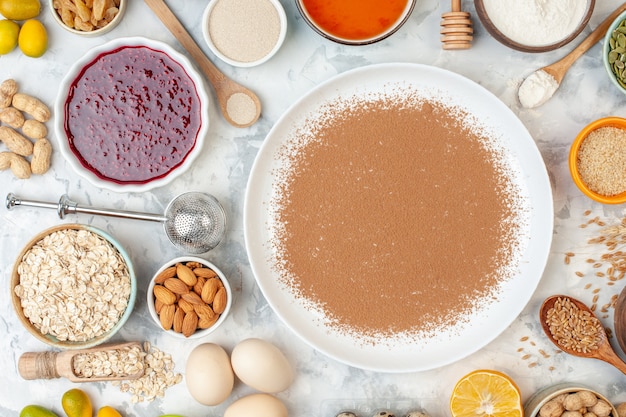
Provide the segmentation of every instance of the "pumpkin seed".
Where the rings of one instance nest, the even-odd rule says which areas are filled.
[[[611,34],[609,41],[608,61],[617,82],[622,88],[626,89],[626,20],[623,20]]]

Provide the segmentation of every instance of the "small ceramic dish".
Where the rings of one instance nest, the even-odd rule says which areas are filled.
[[[489,15],[488,9],[483,0],[474,0],[477,15],[485,28],[490,35],[505,46],[523,52],[538,53],[552,51],[566,45],[576,38],[584,29],[592,15],[595,5],[595,0],[586,0],[586,7],[583,15],[580,21],[573,31],[568,34],[561,39],[552,41],[548,44],[532,44],[534,45],[524,44],[506,35],[507,29],[503,26],[502,22],[496,23]],[[531,24],[524,25],[528,30],[532,30]],[[518,18],[523,18],[523,16],[515,16]],[[494,0],[499,2],[502,0]]]
[[[384,2],[388,5],[398,6],[392,10],[388,7],[383,8],[380,3],[360,5],[360,7],[376,10],[386,15],[379,15],[363,16],[363,13],[352,13],[351,7],[356,3],[337,0],[322,2],[318,2],[311,0],[296,0],[297,7],[302,17],[313,30],[325,38],[338,43],[348,45],[366,45],[378,42],[392,35],[405,24],[414,8],[417,0],[396,0],[392,2]],[[342,16],[341,21],[338,21],[338,16]]]
[[[524,415],[527,417],[538,417],[541,409],[548,403],[554,400],[559,401],[563,401],[566,395],[578,393],[582,391],[586,391],[594,394],[598,401],[604,402],[601,407],[610,409],[610,416],[617,417],[618,415],[614,405],[603,395],[592,389],[581,385],[569,383],[563,383],[545,388],[532,395],[524,405]],[[588,409],[594,406],[582,406]],[[579,411],[580,409],[575,410]]]
[[[118,241],[104,231],[88,225],[76,224],[64,224],[47,229],[39,233],[27,243],[18,256],[12,270],[11,281],[11,294],[13,307],[20,321],[30,334],[42,342],[59,349],[84,349],[99,345],[107,341],[116,334],[129,318],[133,310],[136,296],[136,278],[132,263],[127,253]],[[58,265],[71,262],[71,267],[63,268],[57,267],[44,274],[39,273],[40,281],[39,286],[44,285],[43,276],[50,277],[47,291],[59,291],[64,293],[64,297],[49,297],[55,299],[55,306],[50,306],[53,312],[62,307],[69,315],[77,314],[69,319],[73,325],[75,336],[66,338],[60,336],[60,331],[41,331],[46,325],[52,329],[55,315],[42,312],[38,314],[28,314],[32,319],[25,314],[23,303],[29,304],[26,297],[17,295],[15,289],[19,284],[26,292],[30,283],[21,278],[20,265],[36,244],[41,255],[34,257],[39,259],[49,250],[53,251],[46,256],[52,266],[55,259]],[[69,245],[67,241],[52,244],[50,235],[69,230],[88,232],[75,240],[83,252],[87,251],[89,242],[105,240],[114,250],[107,253],[118,253],[121,260],[116,269],[111,268],[112,263],[98,267],[92,258],[80,259],[73,255],[71,259],[61,259],[59,253],[67,254],[61,249]],[[119,314],[111,303],[112,297],[121,297],[128,289],[128,297],[123,312],[109,330],[102,332],[95,329],[103,323],[96,321],[91,322],[87,317],[94,317],[98,314]],[[100,271],[99,284],[105,278],[104,271],[109,270],[106,279],[113,289],[106,294],[106,289],[98,284],[84,284],[85,276],[80,277],[76,271],[79,265],[91,265]],[[89,327],[97,336],[81,341],[78,333]],[[99,252],[106,246],[101,244],[94,251],[99,251],[98,260],[107,261],[104,252]],[[96,303],[102,307],[92,306],[85,310],[76,303]],[[104,295],[102,299],[89,296],[101,291]],[[93,272],[84,273],[90,282]],[[47,299],[47,294],[41,294],[43,300]],[[80,291],[73,295],[71,291]],[[82,321],[82,327],[76,323]],[[36,292],[42,293],[39,287]],[[28,310],[33,311],[32,305]],[[38,322],[37,326],[32,322]]]
[[[579,171],[579,152],[584,141],[591,132],[600,128],[607,127],[614,127],[626,130],[626,119],[618,117],[606,117],[593,122],[584,127],[576,137],[571,146],[568,160],[570,173],[574,182],[581,191],[587,196],[595,201],[606,204],[620,204],[626,202],[626,191],[615,195],[607,196],[594,191],[585,183]]]
[[[96,20],[96,26],[91,23],[86,23],[83,29],[76,27],[74,23],[75,13],[67,9],[57,10],[54,6],[57,0],[49,0],[49,7],[56,22],[63,28],[69,32],[84,37],[96,37],[109,32],[117,26],[122,20],[126,10],[127,4],[130,0],[113,0],[114,6],[110,11],[102,10],[103,15],[100,20]],[[94,9],[87,9],[88,12],[91,12],[89,21],[94,16]],[[58,4],[64,4],[64,2],[58,2]],[[105,5],[108,2],[104,1]]]
[[[205,41],[213,53],[221,60],[231,65],[239,67],[252,67],[264,63],[276,54],[284,42],[287,31],[287,17],[284,9],[279,0],[263,0],[252,2],[242,2],[238,0],[211,0],[205,9],[202,19],[202,31]]]
[[[74,171],[96,186],[118,192],[142,192],[165,185],[187,170],[200,153],[209,129],[209,99],[203,79],[188,59],[167,44],[141,37],[116,38],[92,49],[74,63],[60,84],[55,106],[55,128],[59,150]]]
[[[158,327],[174,337],[189,339],[201,338],[213,332],[224,322],[230,311],[232,304],[232,291],[228,281],[222,272],[212,263],[202,258],[190,256],[182,256],[166,262],[155,274],[151,280],[147,292],[147,303],[150,315]],[[184,271],[179,269],[180,265],[186,267]],[[160,291],[155,291],[155,287],[159,287]],[[168,296],[171,302],[167,301]]]
[[[626,33],[619,33],[616,29],[623,25],[621,24],[626,21],[626,11],[618,16],[611,24],[607,30],[602,48],[602,55],[604,66],[611,82],[623,93],[626,94],[626,73],[624,73],[626,66],[622,60],[626,60],[626,54],[622,53],[621,54],[616,51],[612,52],[615,48],[617,42],[620,42],[626,45]],[[618,79],[617,75],[618,71],[624,75]],[[620,29],[626,32],[626,28]],[[622,68],[617,67],[619,64]]]

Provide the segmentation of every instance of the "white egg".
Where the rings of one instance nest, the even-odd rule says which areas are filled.
[[[247,385],[259,391],[267,393],[276,393],[287,389],[293,380],[294,374],[291,366],[289,362],[282,352],[274,345],[261,339],[255,338],[250,338],[240,342],[233,350],[231,356],[231,361],[232,367],[235,373],[240,380]]]
[[[185,377],[188,390],[194,399],[200,403],[206,405],[215,405],[219,404],[228,398],[233,389],[234,383],[234,375],[227,352],[219,345],[212,343],[205,343],[194,348],[187,359]]]
[[[278,399],[272,395],[258,393],[260,394],[252,394],[241,398],[232,403],[225,411],[224,417],[248,417],[252,416],[257,417],[287,417],[288,413],[285,405]]]

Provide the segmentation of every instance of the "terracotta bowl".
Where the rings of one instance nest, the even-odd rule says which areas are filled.
[[[618,117],[607,117],[595,121],[589,124],[584,128],[580,132],[576,137],[570,149],[569,158],[569,167],[570,173],[574,182],[583,193],[590,198],[595,201],[606,204],[620,204],[626,202],[626,191],[616,195],[608,196],[600,194],[590,189],[581,177],[578,168],[578,153],[583,142],[592,131],[604,127],[614,127],[626,129],[626,119]]]

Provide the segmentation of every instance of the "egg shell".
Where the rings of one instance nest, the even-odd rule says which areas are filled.
[[[188,390],[192,397],[201,404],[213,406],[221,403],[228,398],[233,389],[234,383],[234,375],[227,352],[219,345],[212,343],[204,343],[194,348],[187,359],[185,379]]]
[[[232,367],[237,377],[245,384],[259,391],[266,393],[276,393],[287,389],[294,379],[294,375],[292,367],[287,359],[281,351],[273,344],[264,340],[256,338],[250,338],[242,341],[236,345],[231,354],[231,361]]]
[[[287,407],[279,399],[269,394],[259,393],[245,396],[237,400],[227,407],[224,413],[224,417],[248,417],[252,416],[257,417],[288,417]]]

